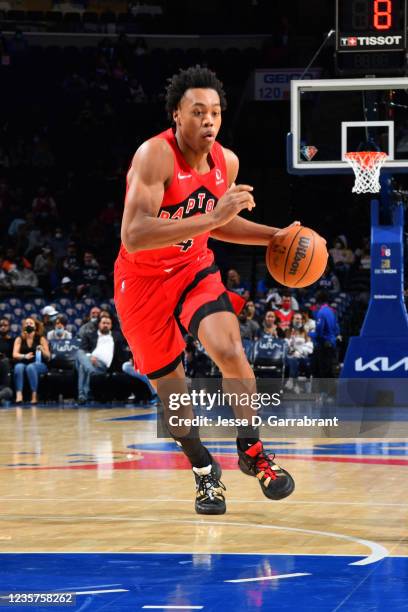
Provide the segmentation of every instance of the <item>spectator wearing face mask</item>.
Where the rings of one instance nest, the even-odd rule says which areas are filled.
[[[281,306],[274,312],[279,322],[281,329],[286,330],[291,326],[292,320],[294,314],[294,310],[292,308],[291,296],[289,293],[283,293],[282,298]]]
[[[85,335],[94,333],[97,330],[99,318],[101,313],[101,309],[96,306],[92,307],[88,316],[85,322],[80,328],[78,332],[78,336],[82,339]]]
[[[72,333],[66,329],[67,319],[62,315],[56,316],[55,322],[54,329],[47,333],[47,341],[57,340],[61,340],[72,339]]]
[[[47,367],[45,362],[50,360],[50,354],[48,342],[44,336],[42,323],[33,317],[28,317],[22,321],[22,327],[21,334],[14,340],[13,354],[13,358],[15,362],[14,371],[14,380],[16,392],[16,403],[20,404],[23,400],[24,373],[28,379],[31,390],[31,404],[37,404],[37,395],[39,376],[47,372]]]
[[[42,317],[42,322],[44,329],[45,334],[48,334],[48,332],[53,330],[54,328],[56,318],[59,314],[57,310],[53,306],[49,305],[44,307],[41,311]]]
[[[63,258],[66,252],[68,241],[64,236],[61,227],[56,227],[55,232],[49,240],[50,245],[57,260]]]

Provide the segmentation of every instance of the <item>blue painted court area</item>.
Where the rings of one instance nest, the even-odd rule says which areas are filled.
[[[76,605],[68,607],[31,607],[39,612],[54,609],[92,612],[101,610],[118,612],[154,609],[221,611],[324,611],[371,612],[397,610],[408,610],[408,557],[389,557],[368,565],[353,565],[361,557],[308,555],[172,554],[141,553],[131,554],[28,554],[1,554],[0,591],[29,592],[76,592]],[[15,610],[17,606],[4,605],[4,599],[0,609]]]

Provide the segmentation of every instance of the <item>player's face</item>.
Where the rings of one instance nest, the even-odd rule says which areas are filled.
[[[221,124],[221,108],[219,94],[214,89],[195,88],[187,90],[181,100],[178,108],[174,113],[173,117],[176,124],[177,130],[188,146],[195,151],[210,151],[219,131]]]

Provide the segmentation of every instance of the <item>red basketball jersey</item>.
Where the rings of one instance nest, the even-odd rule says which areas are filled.
[[[207,174],[198,174],[185,160],[178,146],[173,130],[171,128],[154,137],[165,139],[169,144],[173,152],[174,160],[174,168],[172,180],[165,192],[161,206],[157,216],[163,219],[180,219],[210,213],[216,206],[219,198],[224,194],[228,187],[227,169],[222,147],[219,143],[214,142],[209,156],[211,169]],[[161,248],[145,250],[130,254],[122,244],[120,248],[121,258],[130,264],[135,273],[143,275],[186,265],[194,261],[199,261],[212,256],[212,252],[208,249],[207,244],[209,233],[207,232],[171,246]]]

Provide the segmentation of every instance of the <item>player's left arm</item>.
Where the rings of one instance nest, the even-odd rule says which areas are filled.
[[[222,241],[247,245],[252,245],[267,246],[274,235],[280,228],[268,226],[252,222],[237,215],[236,217],[223,226],[211,231],[211,237]],[[229,149],[223,148],[224,155],[227,167],[228,185],[230,187],[235,184],[239,168],[239,161],[237,156]]]

